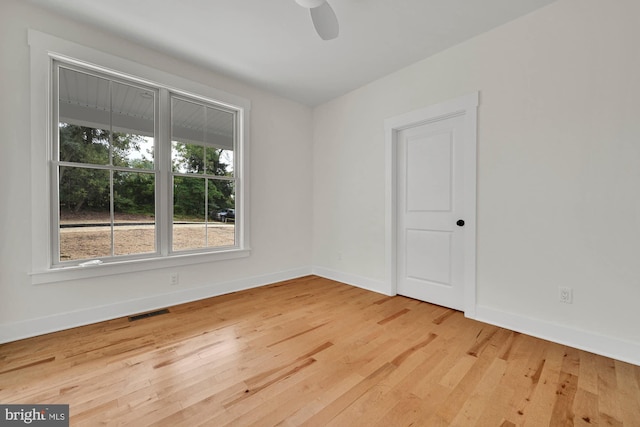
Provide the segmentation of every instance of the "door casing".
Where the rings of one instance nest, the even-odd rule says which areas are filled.
[[[385,246],[386,284],[390,295],[397,295],[397,157],[397,136],[399,131],[446,118],[455,115],[464,115],[463,133],[467,145],[463,162],[464,172],[463,190],[465,197],[464,279],[463,284],[463,310],[466,317],[475,318],[476,304],[476,211],[477,137],[477,109],[479,102],[479,92],[474,92],[469,94],[394,117],[385,120]]]

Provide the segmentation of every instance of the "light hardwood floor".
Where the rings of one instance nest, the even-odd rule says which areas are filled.
[[[11,343],[0,345],[0,403],[69,403],[72,426],[124,425],[135,426],[307,425],[312,426],[523,426],[640,426],[640,367],[563,346],[464,318],[460,312],[402,297],[388,297],[313,276],[173,307],[170,313],[131,322],[124,318]]]

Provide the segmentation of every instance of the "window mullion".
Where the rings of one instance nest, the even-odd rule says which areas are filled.
[[[51,207],[50,212],[50,227],[49,231],[51,246],[48,262],[49,266],[56,264],[60,261],[60,238],[59,234],[60,226],[60,215],[59,208],[60,204],[59,189],[59,135],[59,68],[56,62],[52,63],[53,75],[52,77],[53,81],[51,85],[52,89],[50,103],[52,109],[53,117],[50,123],[51,134],[49,151],[50,159],[50,171],[49,178]]]
[[[156,168],[159,177],[156,181],[156,218],[157,242],[159,246],[159,251],[162,256],[167,256],[170,252],[172,237],[171,231],[173,198],[171,168],[171,112],[169,90],[160,87],[158,95],[158,105],[156,111],[156,129],[157,139],[155,144],[156,162]]]
[[[208,225],[209,217],[208,213],[209,209],[208,202],[209,196],[208,198],[209,190],[209,179],[205,177],[204,179],[205,181],[204,202],[203,200],[204,206],[204,211],[205,215],[204,219],[205,233],[205,247],[209,247],[209,223]],[[206,169],[206,159],[205,161],[205,171]]]
[[[109,80],[109,154],[109,164],[110,168],[109,175],[109,187],[110,199],[109,203],[110,215],[110,223],[111,257],[115,256],[115,235],[114,237],[115,229],[114,198],[115,197],[114,190],[114,173],[113,169],[114,163],[113,159],[114,155],[114,150],[113,146],[114,142],[113,133],[113,81]]]
[[[243,162],[238,161],[245,155],[243,150],[245,145],[238,142],[242,139],[241,126],[242,115],[240,118],[237,114],[233,116],[233,150],[234,154],[233,159],[233,178],[234,192],[236,211],[236,219],[244,226],[235,227],[234,232],[234,238],[236,242],[240,242],[241,247],[245,241],[244,235],[245,231],[245,215],[246,209],[244,203],[244,187],[240,185],[238,180],[243,176]]]
[[[109,173],[110,209],[110,223],[111,237],[110,235],[111,241],[111,256],[115,256],[115,235],[114,237],[115,229],[114,198],[115,198],[114,185],[114,171],[110,169]]]

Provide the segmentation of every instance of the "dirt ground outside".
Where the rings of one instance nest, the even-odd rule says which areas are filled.
[[[61,216],[60,243],[60,251],[61,261],[89,259],[111,256],[111,232],[110,221],[108,215],[90,214],[73,215],[66,214]],[[176,251],[212,247],[233,246],[235,242],[235,224],[231,223],[175,221],[173,237],[173,250]],[[151,253],[155,252],[155,231],[153,218],[137,215],[116,215],[114,231],[114,255],[125,255]]]

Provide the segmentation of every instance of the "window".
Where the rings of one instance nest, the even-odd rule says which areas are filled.
[[[173,202],[173,251],[181,250],[235,246],[235,187],[234,166],[235,114],[230,111],[208,104],[173,95],[171,101],[171,110],[172,130],[171,147]]]
[[[55,208],[54,265],[77,264],[84,260],[151,257],[187,251],[210,251],[218,249],[236,248],[236,198],[234,156],[237,136],[236,127],[238,111],[215,102],[174,93],[168,89],[127,80],[100,70],[90,69],[56,60],[53,62],[54,120],[53,200]],[[159,225],[167,221],[155,221],[164,214],[158,207],[158,198],[172,199],[170,227],[165,229]],[[170,141],[159,139],[156,128],[170,123]],[[171,104],[160,109],[158,105],[161,91]],[[171,185],[163,186],[161,177],[166,173],[170,176]],[[158,159],[170,158],[169,168]]]
[[[34,31],[29,31],[32,59],[32,125],[33,255],[32,283],[41,283],[235,258],[249,255],[247,157],[248,101],[203,85]],[[48,237],[49,245],[42,245],[43,237]]]
[[[58,214],[53,216],[57,232],[54,237],[54,264],[73,263],[83,260],[158,253],[156,222],[156,199],[159,170],[154,159],[156,150],[156,126],[158,89],[133,84],[55,61],[53,84],[56,102],[54,109],[54,161],[52,199]]]

